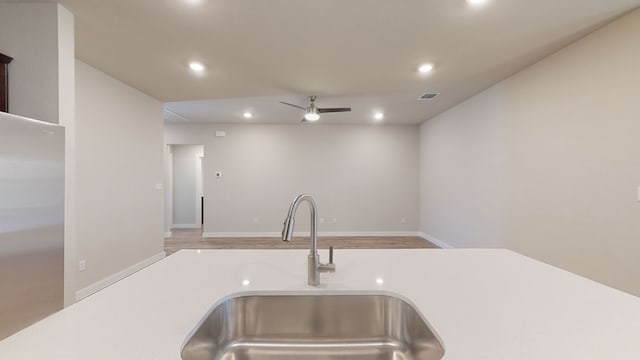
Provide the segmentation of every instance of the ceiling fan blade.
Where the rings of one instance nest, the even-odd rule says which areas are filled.
[[[306,110],[306,108],[301,106],[285,102],[281,101],[280,103],[286,105],[294,107],[299,109],[307,111]]]
[[[351,111],[351,108],[319,108],[317,109],[319,113],[325,113],[342,112],[347,112]]]

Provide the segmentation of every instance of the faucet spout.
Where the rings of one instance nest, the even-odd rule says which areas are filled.
[[[307,202],[310,208],[311,222],[311,246],[308,258],[308,284],[314,286],[319,286],[319,276],[320,272],[335,272],[335,266],[333,263],[325,264],[321,264],[319,260],[319,255],[317,251],[317,205],[314,199],[310,195],[302,194],[295,198],[290,207],[284,225],[282,232],[282,240],[288,242],[292,239],[295,221],[295,216],[299,205],[303,202]]]
[[[282,240],[285,241],[290,242],[292,238],[293,234],[294,225],[295,221],[293,217],[287,217],[285,221],[284,226],[282,233]]]
[[[310,254],[317,254],[317,212],[316,214],[317,205],[314,199],[309,195],[305,194],[301,194],[294,199],[289,209],[282,233],[282,239],[288,242],[292,239],[295,220],[295,216],[299,206],[302,202],[306,202],[309,204],[311,221],[311,245]]]

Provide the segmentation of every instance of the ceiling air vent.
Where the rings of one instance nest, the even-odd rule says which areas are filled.
[[[186,122],[190,120],[180,114],[169,109],[165,107],[164,110],[164,120],[170,122],[178,123],[179,122]]]
[[[420,100],[431,100],[435,98],[435,97],[439,95],[438,93],[426,93],[424,94],[417,99]]]

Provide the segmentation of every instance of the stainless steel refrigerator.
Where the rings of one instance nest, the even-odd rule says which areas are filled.
[[[64,128],[0,112],[0,340],[62,308],[64,289]]]

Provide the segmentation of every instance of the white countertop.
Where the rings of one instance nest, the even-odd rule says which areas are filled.
[[[506,250],[335,250],[336,274],[321,274],[321,288],[306,286],[306,250],[183,250],[87,298],[0,342],[0,359],[41,359],[178,360],[181,347],[188,333],[213,305],[231,294],[240,292],[307,291],[390,291],[406,297],[416,305],[444,342],[446,360],[605,359],[640,359],[640,299]],[[326,250],[320,252],[323,260],[327,258]]]

